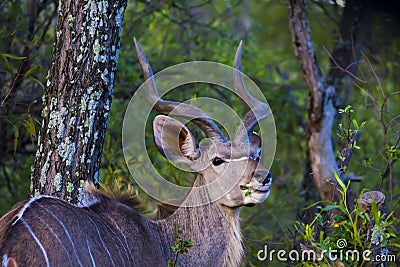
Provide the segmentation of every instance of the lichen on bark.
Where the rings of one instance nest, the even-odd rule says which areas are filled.
[[[102,152],[102,148],[110,110],[116,68],[119,54],[120,40],[123,19],[127,1],[123,0],[108,1],[100,0],[78,1],[67,0],[59,2],[58,19],[52,62],[46,79],[43,99],[42,124],[40,132],[39,150],[36,155],[32,170],[31,195],[48,194],[57,196],[76,203],[78,199],[78,195],[82,188],[82,181],[88,180],[94,183],[98,183],[98,174]]]

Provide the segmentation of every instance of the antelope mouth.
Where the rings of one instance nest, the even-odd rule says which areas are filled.
[[[240,189],[243,190],[249,190],[254,193],[266,194],[267,193],[270,191],[269,187],[263,187],[254,189],[254,188],[250,186],[240,185]]]
[[[269,192],[271,190],[267,189],[263,190],[259,189],[255,189],[257,190],[254,190],[254,192],[264,194]]]

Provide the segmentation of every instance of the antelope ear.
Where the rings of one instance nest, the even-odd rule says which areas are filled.
[[[167,116],[161,115],[157,115],[153,122],[154,140],[159,152],[169,160],[173,162],[180,163],[178,162],[187,163],[195,159],[200,155],[196,147],[196,143],[194,138],[189,130],[185,125],[178,121],[174,119]]]

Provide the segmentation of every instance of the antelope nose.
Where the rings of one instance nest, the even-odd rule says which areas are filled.
[[[254,178],[259,182],[262,183],[263,186],[267,184],[271,183],[272,179],[271,175],[269,171],[258,171],[254,174]]]

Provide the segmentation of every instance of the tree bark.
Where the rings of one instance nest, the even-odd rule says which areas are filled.
[[[97,184],[103,145],[111,103],[115,73],[118,59],[122,24],[127,1],[123,0],[103,1],[105,0],[79,1],[65,0],[60,2],[56,35],[56,40],[54,45],[52,61],[45,84],[43,100],[42,122],[38,144],[38,148],[32,169],[31,178],[31,194],[35,196],[41,194],[51,194],[74,203],[79,202],[80,195],[83,191],[83,185],[86,180]]]
[[[301,64],[303,74],[310,92],[307,104],[308,119],[306,127],[309,163],[311,167],[313,179],[322,200],[331,201],[338,200],[340,196],[336,190],[337,183],[334,177],[334,172],[340,175],[331,135],[334,122],[337,112],[337,107],[340,103],[339,92],[346,99],[355,77],[347,74],[351,73],[355,76],[362,49],[368,38],[371,26],[371,11],[369,1],[355,0],[346,2],[339,28],[341,39],[337,41],[332,54],[330,70],[325,79],[319,68],[306,14],[305,0],[289,0],[289,24],[294,50]],[[342,174],[341,179],[346,179]]]
[[[294,51],[301,64],[303,74],[310,92],[307,104],[308,119],[307,124],[307,141],[309,156],[314,182],[322,200],[333,200],[333,196],[335,191],[336,182],[334,178],[334,172],[339,172],[334,153],[331,136],[332,127],[336,112],[333,102],[335,91],[333,87],[328,86],[319,68],[313,43],[311,39],[309,26],[305,11],[306,9],[304,0],[289,0],[289,24]]]

